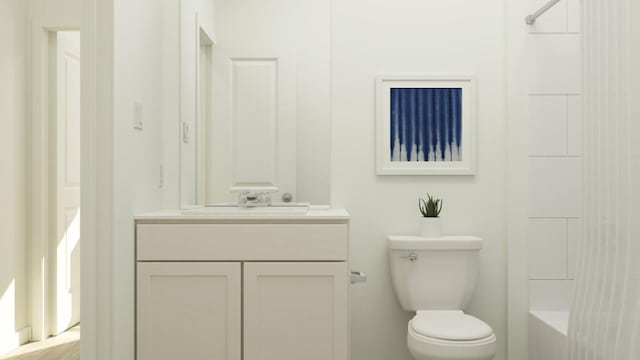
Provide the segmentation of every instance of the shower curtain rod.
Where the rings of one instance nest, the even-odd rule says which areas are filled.
[[[527,16],[525,20],[528,25],[530,25],[534,24],[537,18],[546,12],[558,3],[561,1],[559,0],[552,0],[549,2],[536,12],[534,14]]]

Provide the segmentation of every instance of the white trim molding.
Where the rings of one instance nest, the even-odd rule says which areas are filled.
[[[82,240],[81,255],[82,269],[81,292],[81,313],[82,325],[81,358],[85,360],[111,359],[112,349],[112,256],[113,178],[113,111],[114,99],[113,92],[114,0],[82,0],[81,50],[82,62],[82,115],[81,206],[82,212],[81,235]]]
[[[49,143],[50,145],[48,92],[49,36],[54,31],[80,29],[80,1],[54,0],[33,0],[29,2],[30,23],[30,107],[30,131],[29,135],[30,159],[29,175],[30,183],[29,213],[30,245],[30,303],[31,321],[30,340],[44,340],[49,334],[48,324],[49,314],[47,302],[49,286],[46,276],[48,263],[47,241],[49,236],[49,221],[48,217],[51,207],[49,199],[50,193],[50,185]]]
[[[30,341],[31,337],[31,327],[26,327],[22,329],[13,333],[5,334],[0,334],[0,354],[3,354],[16,348]]]
[[[528,349],[527,345],[528,339],[528,247],[527,243],[528,231],[528,183],[529,179],[528,152],[529,113],[527,44],[529,27],[521,21],[528,11],[528,2],[506,1],[506,27],[507,63],[507,146],[506,150],[507,158],[507,210],[506,214],[507,232],[507,353],[507,359],[527,359]]]

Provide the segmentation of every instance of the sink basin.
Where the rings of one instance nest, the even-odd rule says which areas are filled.
[[[273,203],[269,206],[257,207],[239,207],[234,203],[220,203],[191,208],[182,210],[182,214],[187,215],[211,215],[234,216],[267,216],[290,215],[305,215],[309,209],[310,205],[307,203]]]

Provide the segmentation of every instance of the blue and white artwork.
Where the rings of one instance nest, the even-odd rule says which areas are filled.
[[[462,88],[390,88],[390,158],[392,162],[457,162],[462,161]]]

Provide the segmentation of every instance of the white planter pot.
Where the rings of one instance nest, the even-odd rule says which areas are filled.
[[[439,217],[421,217],[420,224],[420,235],[423,237],[441,237],[441,222]]]

